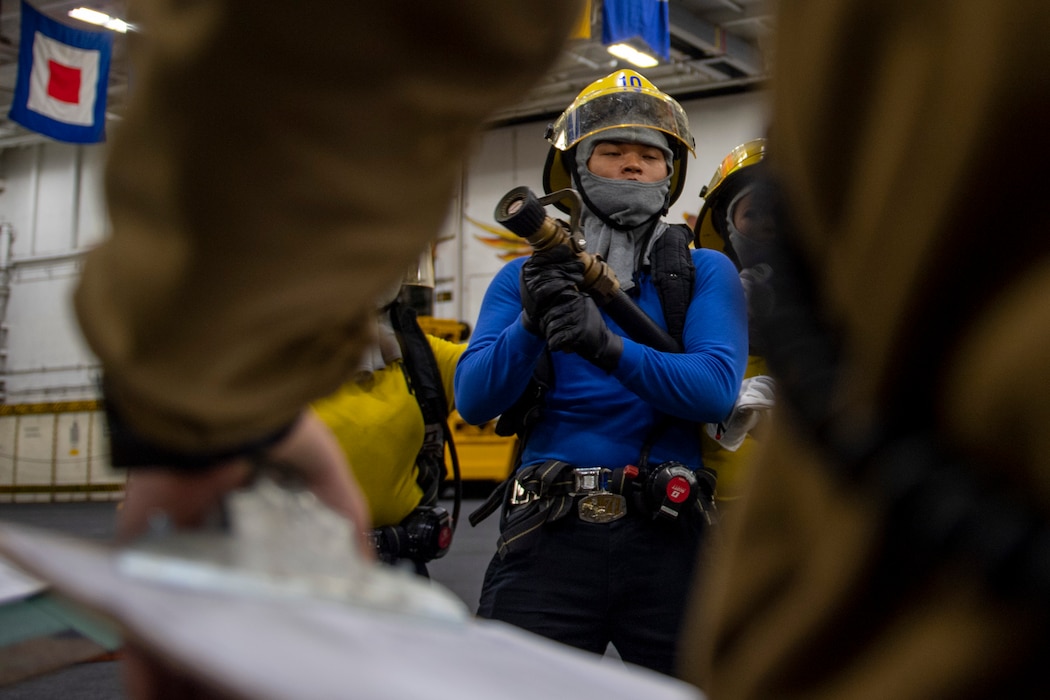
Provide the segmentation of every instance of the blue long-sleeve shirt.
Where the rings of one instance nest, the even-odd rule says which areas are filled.
[[[697,422],[721,421],[733,407],[746,366],[748,346],[746,303],[733,262],[719,252],[704,249],[691,251],[697,274],[683,332],[684,353],[663,353],[628,338],[622,329],[603,312],[608,328],[626,338],[618,366],[610,375],[574,353],[552,352],[554,385],[545,398],[542,418],[530,435],[521,458],[523,467],[552,458],[578,465],[615,468],[638,463],[644,444],[661,416],[675,417],[650,449],[649,466],[673,459],[696,469],[701,463]],[[507,410],[523,392],[545,347],[545,340],[527,331],[520,320],[522,306],[518,279],[524,258],[508,262],[496,275],[485,294],[478,321],[455,373],[456,408],[467,422],[478,424],[492,419]],[[661,327],[667,330],[657,292],[649,273],[641,273],[631,294],[640,307]]]

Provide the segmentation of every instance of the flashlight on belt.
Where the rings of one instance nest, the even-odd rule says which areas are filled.
[[[699,482],[694,471],[681,463],[670,461],[658,465],[648,476],[646,489],[650,508],[655,518],[660,518],[677,521],[682,513],[690,508],[697,497],[699,489]]]

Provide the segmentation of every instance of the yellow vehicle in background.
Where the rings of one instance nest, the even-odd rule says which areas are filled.
[[[495,420],[479,426],[473,426],[467,423],[459,416],[458,411],[449,415],[449,422],[460,463],[461,479],[466,482],[483,481],[501,482],[506,479],[510,472],[514,452],[516,437],[501,437],[494,432]],[[452,464],[448,456],[447,463]]]

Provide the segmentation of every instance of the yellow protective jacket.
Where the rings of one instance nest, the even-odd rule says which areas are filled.
[[[403,361],[399,360],[376,372],[365,382],[347,382],[334,393],[313,403],[311,408],[334,433],[345,453],[370,507],[374,527],[397,524],[419,504],[423,494],[417,482],[416,457],[424,440],[424,420],[416,398],[409,390]],[[453,382],[456,364],[466,346],[427,335],[428,340],[437,362],[450,412],[454,410]]]

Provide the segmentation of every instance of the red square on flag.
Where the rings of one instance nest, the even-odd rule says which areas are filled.
[[[73,104],[79,103],[82,72],[80,68],[67,66],[52,60],[48,60],[49,78],[47,88],[47,94],[57,100]]]

